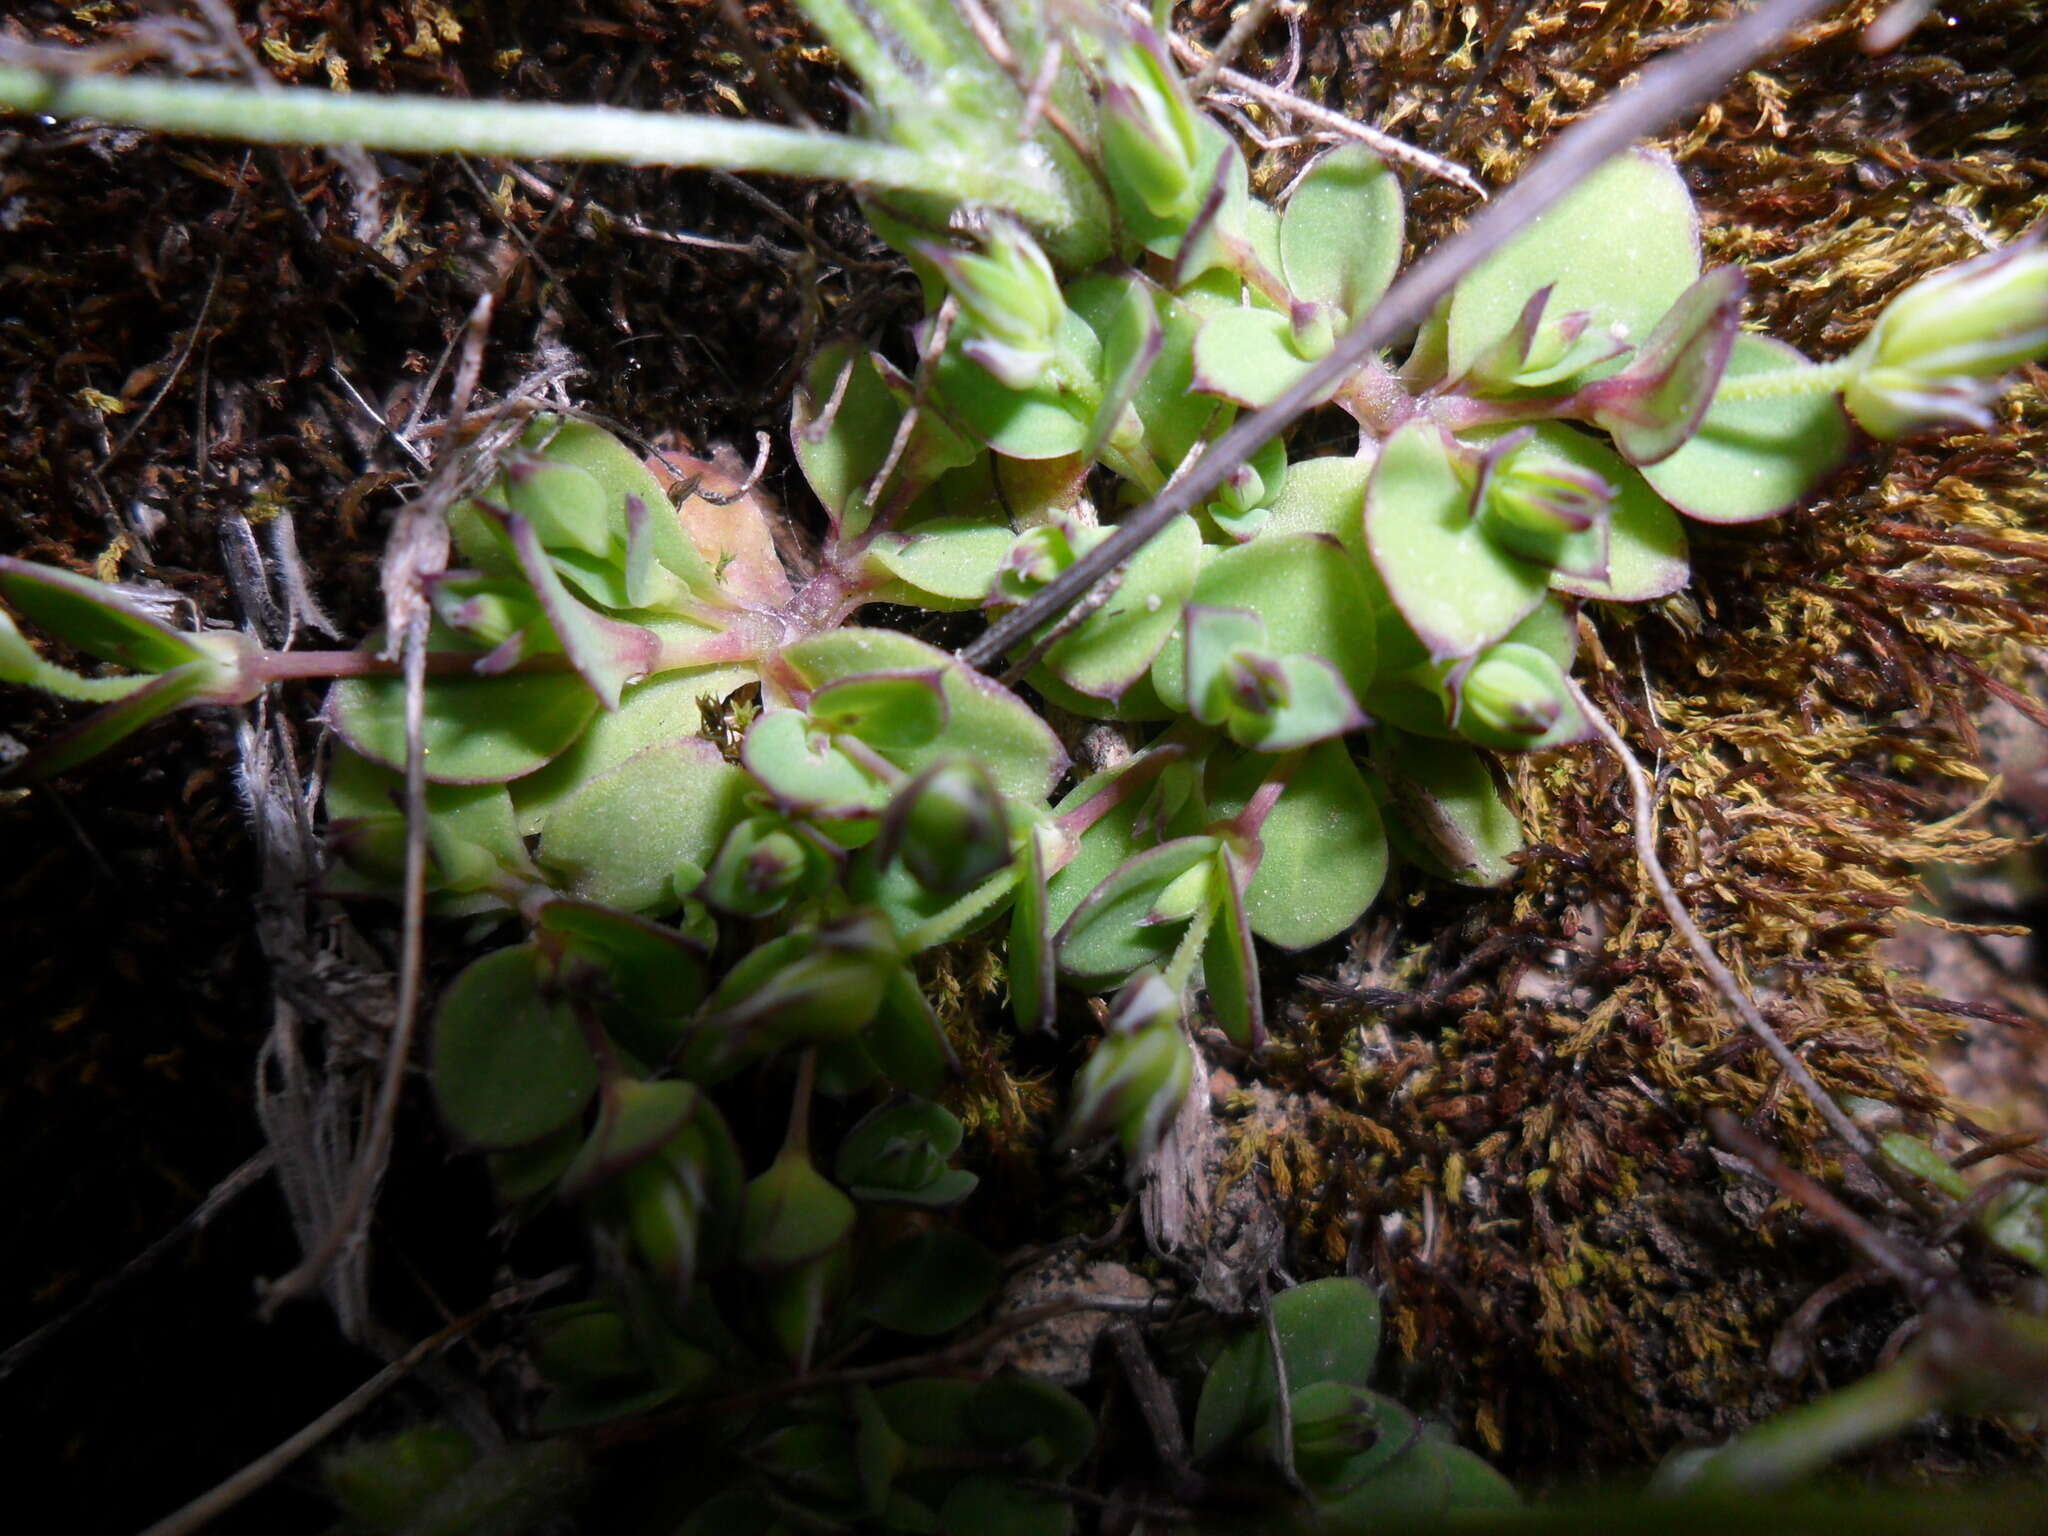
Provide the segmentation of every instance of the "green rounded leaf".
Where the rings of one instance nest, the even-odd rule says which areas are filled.
[[[877,1013],[860,1040],[868,1055],[893,1087],[926,1097],[938,1093],[948,1080],[960,1076],[960,1065],[932,1003],[910,968],[898,965],[889,973]]]
[[[902,969],[895,956],[893,935],[883,920],[871,913],[855,913],[823,928],[782,935],[759,946],[737,962],[707,1001],[701,1031],[689,1041],[678,1065],[683,1074],[703,1083],[728,1074],[755,1056],[783,1045],[845,1041],[873,1021]]]
[[[899,767],[912,774],[944,755],[969,755],[987,767],[1006,799],[1041,803],[1065,765],[1065,754],[1056,737],[1035,711],[999,684],[959,665],[949,654],[897,631],[845,627],[796,642],[782,650],[782,660],[813,688],[842,677],[877,671],[937,671],[941,676],[949,724],[943,736],[923,746],[885,754]]]
[[[1279,230],[1282,270],[1289,289],[1300,299],[1330,303],[1355,321],[1388,289],[1398,269],[1403,245],[1403,201],[1398,179],[1377,155],[1362,145],[1346,145],[1322,155],[1296,185],[1281,216]]]
[[[1535,423],[1532,438],[1518,453],[1540,463],[1546,460],[1595,473],[1616,490],[1607,519],[1606,579],[1601,580],[1554,571],[1549,582],[1554,589],[1580,596],[1623,602],[1644,602],[1680,590],[1690,577],[1686,538],[1680,520],[1652,488],[1645,472],[1628,465],[1611,447],[1588,434],[1557,422]]]
[[[1453,456],[1452,443],[1434,422],[1420,417],[1400,427],[1386,443],[1372,473],[1365,500],[1364,529],[1369,552],[1394,606],[1436,659],[1468,655],[1504,635],[1542,600],[1549,584],[1548,570],[1499,548],[1471,515],[1472,489]]]
[[[893,798],[884,819],[880,852],[884,860],[898,856],[919,883],[936,894],[960,896],[1009,867],[1011,858],[1008,820],[1000,794],[986,770],[970,757],[939,761],[920,773]]]
[[[1308,370],[1315,360],[1298,349],[1289,317],[1262,307],[1242,306],[1217,312],[1204,321],[1194,343],[1194,389],[1244,407],[1261,408],[1274,402]]]
[[[534,673],[484,677],[436,677],[427,684],[422,736],[425,774],[430,782],[446,784],[502,783],[535,771],[569,746],[599,711],[600,700],[580,678],[571,673]],[[406,762],[404,684],[397,677],[353,678],[337,683],[328,695],[327,718],[341,739],[358,754],[402,774]]]
[[[930,1336],[951,1332],[982,1310],[994,1296],[1002,1280],[1002,1266],[987,1248],[961,1232],[937,1227],[905,1239],[877,1256],[875,1272],[855,1292],[852,1305],[863,1317],[893,1331],[918,1336]]]
[[[1639,149],[1607,161],[1456,284],[1449,305],[1447,372],[1460,378],[1490,345],[1514,329],[1532,295],[1550,286],[1546,315],[1554,320],[1579,310],[1591,313],[1590,333],[1620,326],[1627,340],[1640,344],[1700,273],[1698,218],[1684,179],[1667,155]]]
[[[951,1486],[940,1509],[941,1528],[948,1532],[973,1532],[977,1536],[1069,1536],[1073,1529],[1072,1503],[1054,1494],[1026,1488],[1009,1478],[985,1473],[970,1473]]]
[[[1060,321],[1059,342],[1062,361],[1045,381],[1029,389],[1010,389],[963,353],[957,336],[937,361],[933,401],[974,439],[1008,457],[1031,460],[1058,458],[1081,450],[1087,442],[1101,386],[1091,375],[1101,367],[1101,346],[1090,326],[1069,311]],[[1077,369],[1091,377],[1074,377],[1069,370]]]
[[[1399,833],[1403,851],[1438,874],[1467,885],[1497,885],[1512,877],[1515,868],[1507,859],[1523,846],[1519,822],[1500,794],[1485,760],[1474,749],[1455,742],[1431,740],[1385,727],[1373,734],[1373,764],[1381,774],[1393,820],[1390,831]]]
[[[512,782],[510,789],[523,837],[539,834],[552,811],[588,782],[648,747],[702,734],[707,703],[713,706],[756,677],[751,668],[718,666],[668,673],[626,689],[618,711],[597,713],[569,747],[533,773]]]
[[[1813,389],[1734,400],[1715,399],[1696,434],[1673,454],[1643,469],[1644,477],[1666,501],[1697,521],[1729,524],[1763,520],[1787,511],[1812,492],[1847,456],[1850,438],[1848,422],[1835,392]],[[1797,349],[1768,337],[1746,334],[1736,337],[1723,382],[1809,366]]]
[[[750,781],[706,740],[687,738],[645,748],[572,792],[548,815],[538,850],[538,861],[574,896],[600,905],[634,910],[667,909],[675,904],[671,880],[679,864],[710,865],[728,829],[742,816]]]
[[[871,568],[891,579],[873,590],[873,600],[906,603],[942,612],[980,606],[1015,538],[1010,526],[966,519],[934,519],[906,532],[882,534],[869,547],[865,558]]]
[[[548,1381],[561,1384],[591,1384],[646,1375],[649,1369],[638,1347],[631,1326],[619,1311],[601,1302],[584,1302],[545,1310],[530,1317],[525,1328],[533,1350],[534,1364]]]
[[[597,1122],[575,1159],[561,1177],[560,1191],[566,1198],[578,1198],[652,1156],[671,1140],[698,1110],[702,1095],[696,1086],[679,1080],[647,1081],[620,1077],[609,1084],[601,1098]]]
[[[1378,608],[1365,577],[1336,541],[1320,534],[1268,532],[1250,543],[1221,551],[1208,561],[1196,582],[1192,602],[1206,607],[1243,609],[1260,616],[1266,627],[1265,651],[1273,656],[1316,655],[1331,663],[1355,699],[1371,685],[1376,660],[1375,615]],[[1161,699],[1178,710],[1187,710],[1185,644],[1176,638],[1161,649],[1150,674]]]
[[[1377,1295],[1361,1280],[1336,1276],[1298,1286],[1274,1296],[1270,1304],[1291,1394],[1323,1381],[1361,1388],[1369,1379],[1378,1355],[1382,1313]],[[1236,1334],[1211,1367],[1198,1402],[1190,1449],[1199,1460],[1261,1427],[1273,1413],[1277,1398],[1273,1356],[1266,1328],[1254,1326]]]
[[[427,794],[427,889],[439,895],[433,910],[442,915],[464,915],[507,907],[506,881],[538,879],[519,833],[505,786],[429,786]],[[338,893],[371,892],[395,897],[403,886],[407,841],[401,778],[343,749],[337,752],[326,799],[330,853],[339,862],[327,870],[325,888]]]
[[[110,585],[59,568],[0,556],[0,594],[28,620],[80,650],[138,672],[162,673],[211,655],[190,637],[150,617]]]
[[[926,745],[939,735],[947,723],[947,706],[939,673],[934,670],[865,673],[839,678],[818,687],[807,702],[805,711],[814,723],[835,735],[848,734],[881,751],[899,751]]]
[[[1018,858],[1018,872],[1007,949],[1005,955],[1012,1011],[1020,1027],[1029,1030],[1050,1029],[1053,1020],[1055,975],[1053,938],[1050,921],[1044,842],[1038,828],[1028,828],[1024,834]]]
[[[821,348],[808,369],[804,387],[796,394],[791,425],[792,446],[803,474],[844,538],[855,536],[865,528],[871,513],[865,502],[865,489],[885,462],[902,412],[879,376],[869,353],[851,343],[840,340]]]
[[[1132,855],[1089,893],[1063,925],[1056,940],[1059,968],[1082,984],[1110,984],[1121,980],[1142,967],[1165,960],[1180,936],[1181,922],[1154,918],[1154,908],[1180,878],[1207,865],[1220,845],[1217,838],[1204,836],[1181,839]]]
[[[1446,1474],[1449,1488],[1449,1509],[1454,1512],[1513,1509],[1520,1505],[1521,1500],[1512,1483],[1477,1454],[1460,1446],[1433,1442],[1427,1448]]]
[[[1014,1455],[1035,1474],[1055,1478],[1064,1477],[1085,1460],[1094,1446],[1095,1424],[1090,1413],[1074,1396],[1053,1383],[1014,1371],[1002,1371],[980,1385],[967,1407],[967,1416],[975,1441],[987,1450]]]
[[[856,1216],[853,1202],[820,1174],[802,1152],[785,1150],[766,1171],[748,1183],[739,1239],[739,1257],[748,1267],[770,1271],[789,1269],[824,1255],[848,1236]]]
[[[1201,553],[1201,536],[1192,518],[1184,515],[1174,518],[1133,557],[1115,593],[1087,619],[1051,647],[1042,660],[1046,669],[1078,692],[1101,699],[1117,699],[1144,675],[1172,632],[1195,586]]]
[[[535,928],[557,951],[566,972],[582,966],[601,970],[607,999],[601,1011],[608,1032],[643,1062],[661,1062],[680,1037],[680,1023],[694,1012],[709,990],[709,959],[704,945],[676,930],[635,915],[581,901],[558,899],[542,905]]]
[[[1301,949],[1348,931],[1379,894],[1387,868],[1387,843],[1376,801],[1343,743],[1328,741],[1309,750],[1260,828],[1263,851],[1246,891],[1245,904],[1250,927],[1260,937],[1287,949]],[[1270,766],[1270,759],[1245,755],[1219,774],[1212,789],[1211,812],[1220,819],[1239,814]]]
[[[1069,306],[1106,339],[1114,333],[1132,287],[1141,288],[1154,307],[1159,324],[1158,353],[1139,380],[1129,402],[1143,427],[1143,442],[1156,467],[1169,470],[1180,463],[1203,435],[1226,427],[1235,414],[1235,407],[1193,389],[1194,362],[1193,349],[1204,317],[1186,303],[1137,279],[1098,274],[1078,279],[1067,291]]]
[[[834,1164],[834,1177],[858,1199],[880,1203],[938,1206],[955,1203],[975,1186],[975,1176],[949,1168],[947,1161],[962,1141],[960,1121],[941,1106],[925,1099],[910,1099],[883,1105],[862,1119],[841,1142]]]
[[[1610,435],[1623,456],[1640,468],[1669,457],[1698,430],[1725,369],[1739,323],[1746,279],[1740,267],[1720,267],[1701,276],[1674,304],[1620,372],[1585,387],[1578,395],[1579,411]]]
[[[1505,639],[1466,663],[1453,668],[1447,680],[1451,702],[1450,726],[1465,739],[1498,751],[1538,751],[1582,739],[1591,730],[1568,687],[1565,666],[1536,646]]]
[[[1279,491],[1270,506],[1261,537],[1272,538],[1298,533],[1318,533],[1337,539],[1354,561],[1363,566],[1367,561],[1363,532],[1364,496],[1374,460],[1370,457],[1331,455],[1292,462]]]
[[[604,489],[594,477],[571,464],[554,460],[552,456],[517,455],[506,467],[503,479],[504,504],[533,527],[541,543],[549,548],[576,548],[602,559],[612,554],[611,508]]]
[[[1219,908],[1204,948],[1203,977],[1211,1008],[1228,1037],[1243,1049],[1255,1051],[1264,1043],[1265,1031],[1261,985],[1247,912],[1245,860],[1226,844],[1216,855]]]
[[[1332,1529],[1348,1529],[1374,1525],[1426,1525],[1444,1515],[1450,1504],[1450,1477],[1437,1443],[1424,1434],[1402,1455],[1396,1457],[1342,1497],[1319,1504],[1319,1518]]]
[[[516,1147],[539,1140],[575,1120],[597,1088],[597,1069],[570,1009],[540,995],[537,948],[527,943],[498,951],[470,964],[445,991],[435,1016],[431,1077],[438,1108],[452,1135],[465,1145],[484,1149]]]
[[[798,811],[841,817],[878,812],[887,801],[890,786],[835,747],[827,734],[814,728],[808,716],[800,710],[770,710],[757,718],[746,736],[742,751],[746,769],[780,804]]]

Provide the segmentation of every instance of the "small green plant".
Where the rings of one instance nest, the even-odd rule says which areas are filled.
[[[1856,426],[1881,439],[1981,415],[2001,373],[2048,350],[2048,251],[2034,238],[1914,286],[1848,359],[1821,363],[1741,326],[1743,273],[1702,267],[1697,213],[1675,165],[1649,150],[1614,158],[1460,280],[1399,356],[1370,357],[1326,396],[1355,425],[1355,449],[1315,455],[1269,440],[1073,608],[1018,644],[1000,681],[909,633],[854,622],[872,604],[1001,615],[1029,602],[1207,454],[1242,414],[1281,399],[1389,289],[1406,240],[1400,180],[1362,146],[1322,154],[1272,203],[1253,195],[1240,147],[1197,108],[1153,31],[1049,27],[1015,14],[999,57],[947,9],[877,3],[885,32],[822,0],[808,7],[870,88],[867,138],[1002,177],[861,175],[874,222],[925,282],[928,316],[903,354],[836,341],[809,363],[789,435],[830,527],[814,571],[786,571],[749,503],[712,509],[589,421],[538,415],[449,521],[453,565],[430,575],[420,751],[432,910],[495,921],[509,937],[446,988],[433,1020],[432,1088],[450,1135],[484,1157],[510,1210],[561,1200],[588,1223],[602,1293],[534,1321],[551,1427],[587,1425],[812,1364],[870,1329],[910,1338],[952,1332],[988,1306],[1002,1278],[993,1256],[941,1218],[974,1190],[945,1093],[954,1053],[912,966],[926,950],[998,929],[1018,1027],[1057,1028],[1060,989],[1108,999],[1102,1036],[1073,1086],[1069,1141],[1114,1137],[1137,1175],[1190,1089],[1194,999],[1240,1052],[1266,1039],[1260,946],[1297,951],[1346,933],[1378,896],[1391,858],[1468,885],[1504,880],[1520,837],[1486,754],[1558,747],[1589,730],[1569,682],[1584,604],[1655,601],[1687,583],[1686,522],[1745,523],[1790,511],[1849,456]],[[90,676],[43,659],[0,614],[0,677],[102,707],[16,768],[28,780],[61,772],[177,707],[247,703],[276,681],[329,677],[331,891],[393,893],[407,865],[408,684],[380,641],[353,653],[270,652],[237,633],[176,631],[112,586],[0,558],[0,591],[19,615],[122,674]],[[750,1499],[909,1531],[980,1523],[980,1508],[1068,1510],[1014,1479],[1059,1480],[1087,1453],[1087,1417],[1052,1387],[922,1380],[785,1404],[734,1429],[752,1485],[704,1506],[692,1528],[719,1529]],[[1268,1345],[1251,1335],[1219,1356],[1196,1417],[1196,1454],[1277,1463],[1334,1522],[1400,1499],[1433,1510],[1498,1493],[1492,1475],[1363,1385],[1374,1352],[1362,1327],[1312,1342],[1314,1285],[1276,1303],[1290,1412],[1275,1411]],[[780,1152],[750,1171],[727,1120],[732,1083],[782,1069],[791,1099]],[[1136,745],[1120,762],[1076,770],[1049,715],[1117,724]],[[814,1146],[821,1097],[846,1132]]]
[[[1253,1326],[1226,1340],[1208,1368],[1196,1404],[1190,1452],[1217,1475],[1279,1477],[1305,1500],[1308,1527],[1359,1531],[1380,1524],[1409,1524],[1516,1505],[1514,1490],[1478,1456],[1459,1447],[1394,1400],[1369,1388],[1378,1352],[1382,1324],[1377,1296],[1357,1279],[1331,1278],[1301,1285],[1271,1298],[1269,1326]],[[1279,1408],[1284,1385],[1288,1411]]]

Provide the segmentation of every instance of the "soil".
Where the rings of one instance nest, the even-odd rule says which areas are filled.
[[[336,158],[16,119],[0,124],[0,548],[174,593],[210,619],[364,633],[377,623],[376,565],[407,468],[394,434],[440,408],[441,363],[488,292],[485,398],[552,376],[567,396],[647,436],[741,452],[774,433],[766,484],[801,534],[820,525],[782,441],[795,371],[821,336],[897,337],[918,291],[841,190],[697,173],[377,158],[374,207]],[[1864,1287],[1801,1333],[1783,1375],[1766,1358],[1790,1318],[1850,1261],[1836,1237],[1715,1162],[1702,1114],[1729,1106],[1819,1170],[1830,1166],[1808,1114],[1749,1049],[1668,935],[1628,855],[1623,791],[1596,747],[1516,768],[1532,850],[1514,887],[1482,900],[1413,883],[1273,989],[1282,1042],[1255,1077],[1217,1076],[1219,1244],[1271,1225],[1288,1273],[1360,1272],[1386,1292],[1401,1391],[1533,1483],[1647,1466],[1865,1371],[1911,1310],[1884,1287]],[[2039,648],[2048,629],[2048,374],[2033,369],[1984,431],[1862,455],[1805,515],[1697,537],[1695,589],[1643,615],[1605,615],[1594,688],[1665,768],[1674,874],[1818,1075],[1954,1151],[1997,1129],[2042,1126],[2048,962],[2039,941],[1943,925],[2038,926],[2048,882]],[[277,1007],[233,719],[183,715],[56,783],[0,802],[7,1029],[0,1030],[0,1333],[19,1338],[70,1313],[261,1148],[253,1063]],[[256,1283],[291,1267],[299,1239],[273,1185],[261,1181],[0,1379],[5,1459],[80,1531],[133,1529],[204,1489],[336,1401],[390,1353],[488,1294],[506,1257],[479,1172],[441,1149],[423,1103],[410,1103],[375,1229],[374,1331],[352,1346],[317,1302],[258,1321]],[[1669,140],[1703,205],[1709,258],[1749,264],[1753,317],[1814,354],[1838,355],[1897,286],[2048,213],[2048,10],[2035,0],[1952,6],[1887,58],[1856,51],[1856,8],[1741,82]],[[448,7],[429,0],[285,0],[237,9],[261,67],[287,82],[781,116],[709,3],[600,0]],[[1718,9],[1692,0],[1450,7],[1345,3],[1308,8],[1301,67],[1339,105],[1503,181],[1555,130]],[[1017,1202],[991,1222],[1017,1244],[1110,1224],[1117,1185],[1099,1172],[1041,1208],[1029,1085],[975,1146]],[[0,19],[0,40],[150,46],[177,67],[235,67],[204,28],[124,0],[77,7],[25,0]],[[1880,1467],[1927,1478],[2036,1464],[2021,1428],[1978,1420],[1920,1432]],[[784,92],[830,123],[841,114],[832,61],[784,11],[746,6],[752,36]],[[388,913],[314,904],[312,942],[375,1004],[395,946]],[[330,1517],[305,1462],[220,1528],[318,1530]],[[477,1402],[463,1383],[503,1369],[488,1344],[388,1402],[365,1427]],[[295,547],[311,604],[233,584],[247,546],[284,571]],[[0,699],[0,746],[47,737],[62,711],[15,691]],[[1450,230],[1471,199],[1425,184],[1412,195],[1419,240]],[[309,764],[318,694],[299,688],[276,707]],[[1156,1282],[1138,1241],[1104,1263],[1134,1295]],[[1224,6],[1196,3],[1187,25],[1220,36]],[[1902,1221],[1869,1191],[1852,1191],[1869,1220]],[[1277,21],[1260,40],[1278,70],[1289,36]]]

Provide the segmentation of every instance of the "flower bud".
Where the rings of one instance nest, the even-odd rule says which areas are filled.
[[[748,1184],[739,1237],[739,1257],[748,1267],[767,1272],[785,1271],[818,1258],[837,1247],[850,1231],[856,1215],[853,1201],[816,1171],[805,1151],[786,1146],[772,1165]]]
[[[1239,649],[1231,653],[1220,668],[1214,685],[1227,701],[1225,710],[1255,717],[1267,716],[1288,705],[1291,693],[1287,677],[1278,660],[1264,653],[1249,649]]]
[[[991,596],[993,602],[1022,603],[1053,580],[1075,561],[1079,552],[1075,535],[1080,530],[1071,528],[1063,521],[1054,521],[1026,530],[1018,536],[999,567]]]
[[[1213,885],[1213,864],[1206,860],[1188,869],[1165,885],[1154,900],[1143,921],[1146,925],[1180,923],[1189,920],[1209,899]]]
[[[804,839],[781,817],[760,816],[739,823],[727,835],[698,894],[716,908],[742,916],[763,916],[781,909],[792,897],[818,885],[830,870],[830,857]]]
[[[1294,352],[1305,361],[1317,361],[1329,353],[1335,345],[1336,333],[1331,306],[1321,304],[1296,302],[1292,307],[1290,315],[1290,339]]]
[[[707,1170],[678,1137],[676,1147],[622,1172],[615,1181],[635,1250],[662,1285],[664,1294],[678,1309],[686,1302],[698,1269],[704,1216],[711,1192]]]
[[[1991,424],[1987,406],[1997,391],[1997,378],[2008,370],[2048,354],[2048,246],[2038,228],[2007,247],[1923,278],[1892,300],[1871,333],[1849,359],[1852,377],[1844,391],[1844,403],[1856,421],[1875,437],[1892,441],[1927,426],[1958,422],[1983,427]]]
[[[1292,1445],[1296,1470],[1311,1487],[1326,1492],[1340,1491],[1348,1466],[1373,1447],[1383,1432],[1376,1410],[1376,1395],[1335,1381],[1313,1382],[1294,1392],[1291,1399]]]
[[[1463,387],[1484,394],[1506,389],[1540,388],[1568,379],[1629,350],[1629,343],[1606,329],[1593,327],[1591,311],[1578,310],[1552,316],[1547,313],[1555,285],[1546,285],[1531,296],[1513,325],[1477,356],[1467,372]]]
[[[1194,213],[1204,191],[1195,111],[1155,35],[1141,27],[1134,42],[1113,51],[1105,66],[1101,103],[1100,134],[1104,167],[1118,202],[1160,220],[1185,220]]]
[[[984,238],[982,252],[963,252],[932,244],[919,251],[942,273],[962,312],[969,331],[962,350],[1009,388],[1028,389],[1039,383],[1052,363],[1057,336],[1067,308],[1056,274],[1033,238],[1012,219],[993,219]]]
[[[1554,564],[1568,539],[1592,530],[1608,518],[1616,489],[1593,470],[1523,449],[1530,434],[1526,429],[1498,440],[1489,450],[1475,494],[1475,515],[1488,538],[1508,551],[1541,564]]]
[[[1555,725],[1562,703],[1540,678],[1513,659],[1500,654],[1498,648],[1475,664],[1460,691],[1461,715],[1491,733],[1537,738]]]
[[[1068,1146],[1113,1131],[1134,1171],[1156,1147],[1192,1084],[1193,1056],[1183,1033],[1181,998],[1156,970],[1148,967],[1136,973],[1113,1003],[1105,1037],[1077,1077],[1074,1105],[1063,1140]]]
[[[949,1167],[949,1159],[961,1142],[963,1129],[958,1119],[937,1103],[913,1098],[885,1105],[869,1114],[848,1133],[838,1150],[834,1178],[860,1201],[935,1207],[954,1204],[971,1192],[977,1182],[975,1175]]]
[[[979,762],[965,758],[936,762],[899,791],[886,812],[881,836],[883,860],[900,855],[912,875],[928,890],[941,894],[962,894],[996,874],[1010,863],[1008,827],[1001,794],[988,772]]]
[[[1558,664],[1545,652],[1522,642],[1506,641],[1487,649],[1459,672],[1453,668],[1444,679],[1451,706],[1451,726],[1477,745],[1501,750],[1525,750],[1578,738],[1573,726],[1583,729],[1583,721]]]
[[[541,612],[529,589],[513,582],[457,572],[429,579],[428,596],[437,619],[448,629],[483,647],[496,647],[535,623]]]
[[[1243,542],[1252,538],[1270,517],[1272,505],[1280,493],[1288,471],[1285,444],[1276,438],[1233,469],[1204,511],[1226,535]]]

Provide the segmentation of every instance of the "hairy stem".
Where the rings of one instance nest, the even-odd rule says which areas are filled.
[[[685,165],[833,180],[886,190],[911,191],[1004,208],[1044,227],[1063,227],[1072,213],[1057,186],[1020,156],[1005,164],[986,155],[929,151],[768,123],[598,107],[393,96],[343,95],[306,87],[255,92],[244,86],[75,73],[64,51],[25,49],[14,55],[27,63],[0,65],[0,111],[68,118],[87,117],[138,128],[259,143],[305,145],[341,143],[400,153],[461,153],[522,159],[607,161],[639,165]]]
[[[998,873],[916,927],[903,937],[901,945],[904,954],[914,954],[957,936],[984,914],[991,912],[1011,893],[1017,883],[1018,873],[1014,864]]]
[[[1832,363],[1798,367],[1722,379],[1715,392],[1715,403],[1838,392],[1850,382],[1856,371],[1853,359],[1843,359]]]

